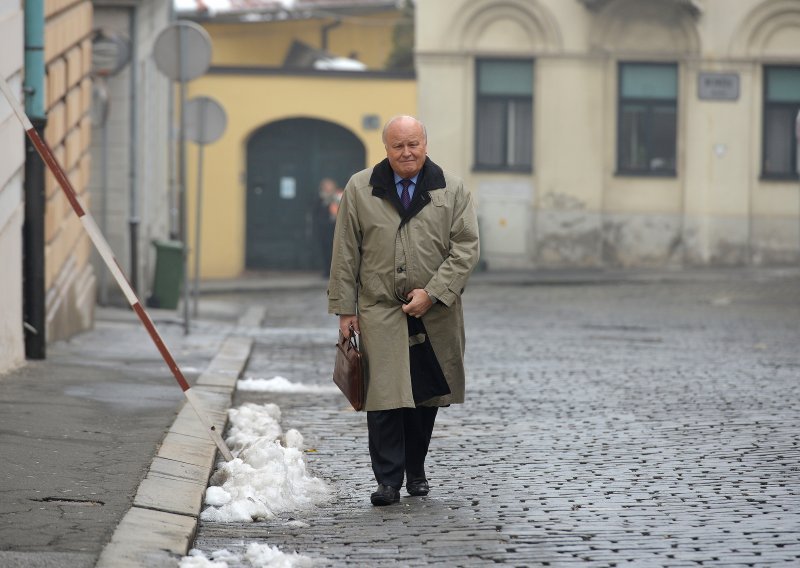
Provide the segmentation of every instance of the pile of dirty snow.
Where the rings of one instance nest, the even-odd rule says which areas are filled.
[[[280,425],[280,408],[274,404],[259,405],[248,403],[229,411],[231,427],[226,441],[235,457],[232,461],[220,463],[211,477],[205,497],[206,508],[201,514],[202,520],[218,522],[244,522],[270,518],[280,513],[291,511],[322,503],[330,498],[331,490],[323,480],[312,476],[307,472],[303,451],[303,437],[297,430],[291,429],[283,434]]]
[[[244,558],[225,549],[214,551],[208,557],[196,548],[189,551],[189,555],[181,559],[179,568],[229,568],[229,562],[237,565],[245,561],[254,568],[309,568],[314,565],[311,558],[295,553],[287,554],[272,546],[255,543],[251,543],[246,550]]]
[[[309,385],[293,382],[281,376],[276,376],[271,379],[254,378],[250,377],[239,380],[237,384],[237,390],[246,391],[281,393],[317,393],[338,392],[338,389],[333,385]]]

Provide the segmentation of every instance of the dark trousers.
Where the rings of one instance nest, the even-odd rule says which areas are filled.
[[[375,411],[367,411],[367,418],[369,437],[369,448],[373,471],[378,483],[399,489],[403,485],[404,472],[407,482],[425,478],[424,462],[427,455],[438,407],[417,407]]]

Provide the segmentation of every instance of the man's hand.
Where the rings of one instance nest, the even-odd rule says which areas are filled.
[[[407,297],[410,301],[409,303],[402,306],[402,310],[407,314],[420,319],[434,305],[427,293],[424,289],[415,289],[408,293]]]
[[[339,315],[339,328],[342,333],[347,339],[350,335],[349,327],[352,325],[357,335],[360,333],[360,329],[357,315]]]

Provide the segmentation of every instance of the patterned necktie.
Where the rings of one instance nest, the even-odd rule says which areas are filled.
[[[402,204],[405,209],[409,208],[411,201],[409,190],[409,186],[413,183],[408,179],[402,179],[400,182],[402,186],[402,190],[400,198]]]

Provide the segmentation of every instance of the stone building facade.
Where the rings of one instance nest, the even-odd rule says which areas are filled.
[[[478,197],[485,257],[490,268],[780,264],[800,261],[800,184],[798,180],[794,118],[800,107],[800,3],[790,0],[456,0],[418,0],[415,53],[417,66],[419,115],[429,125],[429,151],[442,165],[464,176]]]

